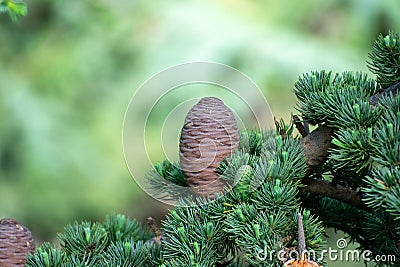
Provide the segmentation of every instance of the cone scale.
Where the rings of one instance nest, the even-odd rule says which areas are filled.
[[[35,252],[35,247],[33,238],[31,233],[28,228],[20,224],[20,223],[13,219],[6,218],[0,220],[0,267],[23,267],[25,263],[26,254]]]

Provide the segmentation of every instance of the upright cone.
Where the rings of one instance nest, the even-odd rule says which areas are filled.
[[[213,97],[204,97],[190,110],[185,119],[180,138],[180,165],[188,185],[193,188],[194,193],[198,195],[204,196],[208,195],[212,198],[214,194],[221,191],[224,183],[218,177],[215,171],[223,159],[230,156],[233,150],[238,147],[239,141],[239,135],[236,121],[233,113],[220,99]]]
[[[25,263],[26,254],[35,252],[35,247],[33,239],[31,232],[27,228],[16,221],[15,219],[0,219],[0,267],[23,267]]]

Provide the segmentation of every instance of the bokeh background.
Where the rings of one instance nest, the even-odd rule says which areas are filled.
[[[42,0],[28,2],[28,16],[13,24],[5,13],[0,17],[0,217],[15,217],[31,229],[38,242],[55,240],[56,232],[62,231],[65,224],[83,220],[103,220],[108,213],[123,213],[143,221],[146,216],[161,218],[168,207],[144,194],[131,177],[127,169],[122,150],[122,126],[125,110],[133,94],[146,79],[169,66],[190,61],[215,61],[235,67],[251,78],[262,90],[275,116],[288,119],[295,110],[295,98],[292,92],[295,81],[305,72],[324,69],[339,72],[347,70],[367,71],[366,60],[374,39],[380,33],[386,34],[389,29],[400,31],[400,0],[386,0],[262,1],[230,0],[176,1],[104,1],[74,1]],[[155,145],[153,155],[161,147]]]

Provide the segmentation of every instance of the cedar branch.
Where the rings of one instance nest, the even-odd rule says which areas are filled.
[[[328,181],[306,177],[302,179],[303,184],[307,186],[300,191],[303,191],[324,196],[341,201],[350,205],[357,208],[370,212],[372,210],[362,202],[360,193],[356,191],[341,185],[337,184],[335,185]]]
[[[326,161],[328,153],[328,149],[332,146],[331,142],[333,134],[333,130],[325,125],[320,125],[317,129],[302,138],[301,142],[303,146],[309,167],[307,174],[302,180],[303,184],[307,186],[301,190],[303,191],[332,198],[343,202],[366,211],[372,211],[362,201],[361,193],[354,190],[338,184],[334,184],[328,181],[309,177],[309,176],[316,168],[320,166]],[[399,82],[370,97],[370,104],[374,106],[378,105],[380,98],[391,95],[398,95],[400,88],[400,82]]]

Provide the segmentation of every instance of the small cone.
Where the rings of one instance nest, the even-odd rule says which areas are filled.
[[[26,254],[35,252],[35,247],[32,235],[30,231],[24,226],[18,223],[16,220],[7,218],[8,219],[0,219],[0,267],[23,267],[25,263]]]
[[[230,156],[234,149],[238,147],[239,141],[239,135],[236,121],[233,113],[220,99],[213,97],[207,97],[201,99],[187,114],[181,134],[180,143],[180,165],[188,186],[193,187],[195,194],[204,196],[208,195],[211,197],[217,192],[221,191],[224,184],[218,177],[215,171],[223,159]]]

